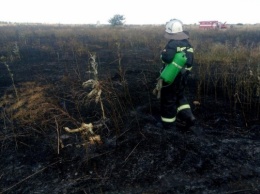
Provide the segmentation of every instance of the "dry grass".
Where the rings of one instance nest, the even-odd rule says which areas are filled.
[[[81,26],[73,27],[69,26],[51,27],[47,26],[41,27],[33,27],[29,29],[21,25],[18,32],[20,39],[0,48],[1,53],[12,52],[14,43],[19,47],[21,53],[23,48],[28,48],[32,45],[45,52],[55,53],[59,63],[71,56],[77,62],[90,58],[88,50],[100,56],[103,50],[108,51],[118,64],[117,72],[122,77],[119,82],[112,81],[109,76],[103,75],[102,79],[90,78],[85,84],[91,86],[91,92],[81,86],[82,80],[79,69],[76,78],[72,77],[70,83],[63,80],[64,85],[56,86],[49,84],[42,85],[32,82],[20,85],[16,95],[10,89],[1,98],[1,102],[3,119],[18,123],[23,126],[30,125],[44,127],[51,125],[55,129],[70,125],[70,127],[79,127],[89,115],[96,118],[101,117],[112,118],[114,126],[118,131],[123,124],[122,115],[132,108],[132,96],[137,94],[128,92],[131,87],[127,82],[125,67],[131,68],[136,59],[145,70],[150,70],[158,72],[161,66],[159,53],[167,41],[163,38],[164,26],[129,26],[120,28]],[[192,77],[195,84],[197,96],[193,97],[205,104],[208,96],[213,94],[216,101],[224,98],[228,100],[232,109],[238,102],[236,98],[240,97],[239,105],[249,111],[253,109],[260,115],[260,102],[259,98],[260,84],[260,67],[259,63],[260,51],[258,37],[259,31],[255,28],[250,28],[229,29],[221,31],[204,31],[197,28],[199,26],[185,26],[186,30],[190,30],[190,41],[195,49],[195,59],[196,65],[193,70]],[[9,26],[0,30],[5,35],[0,37],[0,41],[8,43],[16,34],[13,27]],[[61,104],[63,100],[59,94],[62,90],[66,91],[65,100],[69,100],[75,107],[69,110]],[[99,103],[99,108],[92,106],[92,100]],[[100,61],[109,67],[111,61]],[[124,58],[130,59],[128,63],[124,64]],[[75,86],[75,80],[81,84]]]
[[[24,128],[31,130],[34,130],[40,133],[47,133],[53,128],[61,128],[65,123],[70,122],[75,123],[77,122],[59,103],[58,99],[53,96],[47,94],[51,91],[49,90],[55,86],[51,85],[41,85],[34,82],[27,82],[20,85],[18,91],[20,97],[18,101],[13,94],[13,90],[8,91],[1,97],[0,101],[0,105],[2,108],[2,112],[1,117],[5,122],[7,126],[16,126],[16,132],[12,135],[14,135]],[[12,127],[6,127],[8,129]]]

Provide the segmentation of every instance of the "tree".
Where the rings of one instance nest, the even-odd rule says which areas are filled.
[[[124,22],[123,22],[125,19],[123,15],[115,14],[117,15],[115,15],[111,18],[110,18],[108,22],[113,26],[119,26],[124,24]]]

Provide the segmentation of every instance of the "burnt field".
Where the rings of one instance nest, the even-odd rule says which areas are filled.
[[[178,127],[171,131],[164,131],[158,122],[160,111],[159,100],[152,93],[161,68],[160,53],[166,43],[163,37],[164,26],[134,26],[118,28],[86,26],[69,26],[17,25],[15,26],[0,26],[0,141],[1,148],[0,177],[0,193],[53,193],[57,194],[116,193],[250,193],[260,193],[260,86],[260,31],[254,28],[238,29],[234,28],[223,31],[203,31],[190,26],[185,26],[190,32],[190,40],[195,50],[195,65],[189,80],[189,84],[186,93],[198,122],[193,129],[188,131]]]

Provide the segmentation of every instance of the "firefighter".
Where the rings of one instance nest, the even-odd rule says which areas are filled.
[[[189,128],[195,124],[195,118],[191,110],[191,108],[184,94],[185,87],[187,83],[187,79],[189,75],[193,65],[193,48],[188,40],[189,36],[188,32],[183,32],[183,25],[181,21],[177,19],[171,19],[166,25],[165,33],[164,37],[169,40],[164,49],[161,53],[161,59],[163,63],[162,72],[166,65],[170,64],[173,60],[176,53],[180,52],[184,52],[186,55],[186,62],[184,66],[177,75],[172,83],[168,83],[163,80],[162,79],[160,95],[161,113],[161,120],[164,128],[169,129],[173,128],[175,126],[175,122],[177,118],[185,123],[184,127]]]

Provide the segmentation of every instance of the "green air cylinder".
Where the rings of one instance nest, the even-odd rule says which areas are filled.
[[[172,83],[185,64],[187,60],[186,54],[183,52],[179,52],[175,54],[173,61],[169,64],[166,65],[166,66],[161,73],[160,77],[167,83]]]

